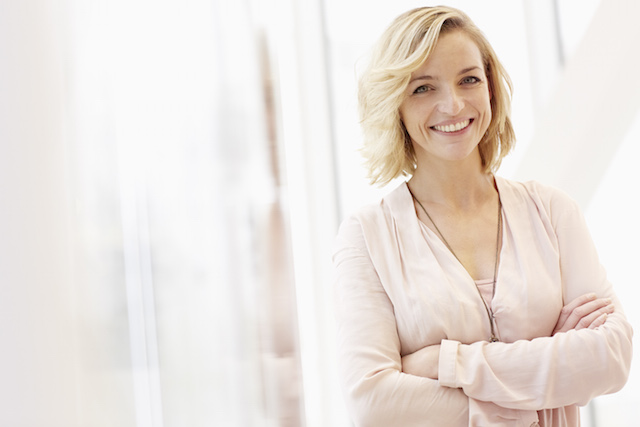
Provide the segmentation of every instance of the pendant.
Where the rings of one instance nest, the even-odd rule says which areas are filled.
[[[494,336],[492,336],[490,341],[491,343],[495,342],[499,342],[500,340]]]

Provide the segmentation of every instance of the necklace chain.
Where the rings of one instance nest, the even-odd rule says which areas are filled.
[[[493,283],[492,298],[495,294],[495,291],[499,261],[499,251],[502,223],[502,205],[499,193],[498,194],[498,222],[496,242],[496,250],[494,268]],[[422,209],[434,227],[445,245],[458,261],[462,265],[464,266],[461,261],[444,236],[424,206],[413,194],[407,184],[407,187],[412,197]],[[485,308],[491,328],[491,342],[499,341],[495,333],[493,312],[487,304],[477,284],[476,283],[476,288]]]

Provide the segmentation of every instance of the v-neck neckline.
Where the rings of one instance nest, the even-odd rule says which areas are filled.
[[[435,231],[428,227],[419,217],[407,182],[405,182],[405,190],[413,208],[413,214],[420,230],[426,230],[426,234],[429,236],[429,240],[436,240],[438,245],[446,252],[448,257],[453,259],[455,264],[463,271],[472,283],[489,281],[497,283],[503,260],[504,240],[506,225],[505,202],[503,198],[503,193],[500,189],[501,185],[497,176],[493,175],[494,184],[501,201],[501,216],[500,245],[498,263],[495,278],[483,278],[475,279],[466,268]],[[425,235],[425,242],[428,246],[429,244]]]

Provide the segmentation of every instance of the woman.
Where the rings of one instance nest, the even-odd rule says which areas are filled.
[[[601,266],[577,204],[560,191],[534,182],[517,183],[493,175],[515,141],[510,119],[510,81],[487,40],[464,13],[448,7],[418,8],[398,17],[384,33],[360,82],[359,98],[365,141],[364,152],[373,182],[384,184],[401,175],[412,176],[378,204],[364,208],[343,222],[338,235],[334,255],[340,367],[349,412],[357,426],[579,426],[579,405],[586,405],[593,397],[619,390],[626,381],[630,365],[632,331]]]

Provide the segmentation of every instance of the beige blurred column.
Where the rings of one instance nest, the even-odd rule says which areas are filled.
[[[254,5],[264,27],[274,60],[274,88],[278,136],[282,150],[283,195],[289,221],[298,326],[298,344],[300,349],[305,425],[309,427],[340,426],[346,420],[337,379],[335,364],[335,343],[332,304],[332,279],[331,250],[338,225],[337,189],[335,184],[333,147],[332,114],[330,107],[330,77],[327,65],[323,2],[318,0],[301,2],[293,0],[277,0],[262,2],[255,0]]]
[[[78,394],[76,383],[76,358],[72,282],[72,252],[70,198],[67,171],[67,156],[64,102],[65,90],[63,52],[64,41],[65,1],[16,1],[0,1],[0,346],[0,426],[75,426]]]

